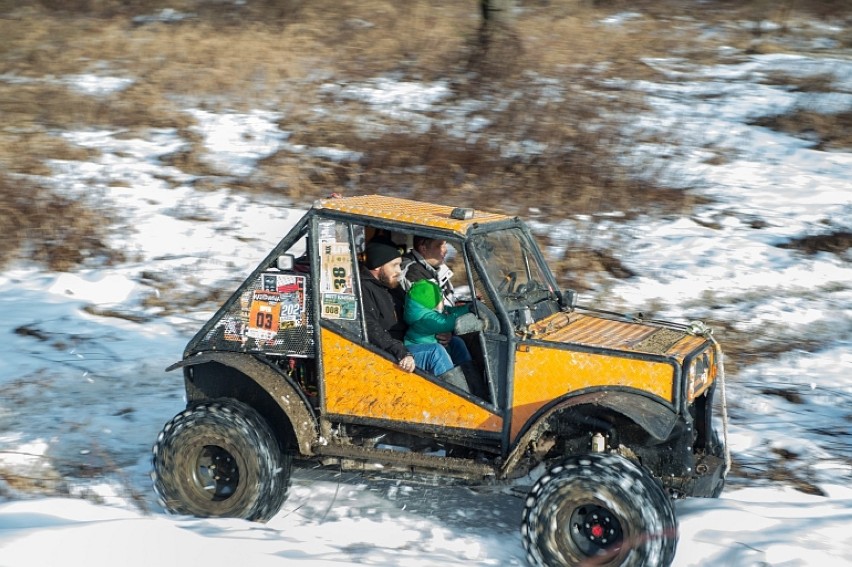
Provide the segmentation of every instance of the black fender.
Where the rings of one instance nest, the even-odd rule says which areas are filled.
[[[246,394],[239,391],[239,386],[211,372],[192,372],[193,367],[213,363],[217,363],[235,370],[253,382],[272,399],[291,425],[299,452],[305,457],[313,454],[312,447],[319,439],[318,420],[307,399],[293,381],[270,364],[249,354],[228,352],[204,352],[187,358],[168,367],[166,371],[183,368],[188,404],[216,397],[234,397],[241,400]],[[252,399],[243,399],[248,403],[252,406]],[[278,417],[265,415],[267,419]]]
[[[547,424],[554,415],[572,407],[587,406],[597,406],[627,418],[639,425],[655,440],[662,442],[668,439],[677,424],[679,416],[671,406],[638,393],[622,390],[601,390],[592,392],[577,394],[559,400],[535,414],[525,426],[502,467],[501,476],[510,475],[530,444],[541,436]]]

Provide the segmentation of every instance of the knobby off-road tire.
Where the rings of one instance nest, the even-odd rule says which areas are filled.
[[[521,525],[522,539],[529,563],[534,566],[560,567],[586,565],[613,567],[667,567],[673,561],[677,543],[677,525],[671,500],[658,483],[638,465],[617,455],[605,454],[590,454],[567,458],[539,479],[527,496]]]
[[[250,406],[236,400],[224,399],[195,405],[180,413],[165,425],[153,448],[153,469],[151,474],[153,485],[162,506],[171,513],[208,517],[237,517],[255,521],[267,521],[277,513],[287,496],[292,464],[292,454],[282,450],[268,423]]]

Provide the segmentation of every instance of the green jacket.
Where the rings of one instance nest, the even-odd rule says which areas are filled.
[[[435,335],[439,333],[452,332],[457,318],[471,311],[467,305],[445,308],[443,312],[439,312],[433,309],[429,309],[407,295],[405,300],[404,315],[405,322],[409,325],[403,341],[406,345],[417,344],[428,344],[437,342]]]

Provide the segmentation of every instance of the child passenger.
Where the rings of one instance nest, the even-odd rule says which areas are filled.
[[[470,311],[470,306],[444,307],[442,289],[432,280],[424,279],[413,283],[406,297],[404,312],[404,319],[408,326],[404,339],[405,345],[411,347],[421,344],[435,344],[439,342],[435,334],[452,333],[457,319]],[[444,361],[437,361],[432,372],[438,376],[450,370],[454,365],[460,365],[471,361],[471,356],[464,342],[460,337],[453,335],[447,344],[443,345],[449,355]]]

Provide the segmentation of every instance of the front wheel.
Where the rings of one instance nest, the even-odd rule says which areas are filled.
[[[257,521],[266,521],[276,514],[286,498],[290,479],[292,456],[281,448],[268,423],[250,406],[236,400],[224,399],[193,406],[180,413],[165,425],[153,448],[153,469],[151,474],[154,488],[163,507],[171,513],[208,517],[237,517]]]
[[[569,457],[540,478],[527,496],[521,527],[523,543],[529,563],[534,566],[555,567],[589,565],[612,567],[667,567],[673,561],[677,543],[677,525],[671,500],[656,481],[635,463],[617,455],[598,453]]]

